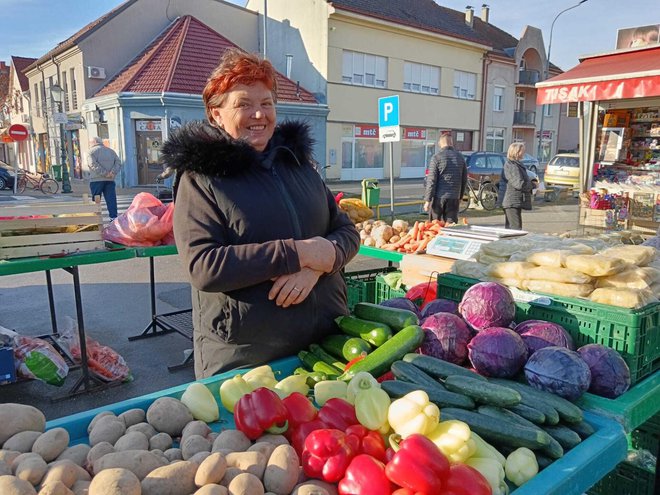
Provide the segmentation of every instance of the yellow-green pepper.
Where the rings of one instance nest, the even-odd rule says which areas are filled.
[[[263,365],[249,371],[243,375],[244,380],[249,383],[254,390],[261,387],[265,387],[273,390],[277,383],[277,380],[274,375],[272,368],[268,365]]]
[[[346,382],[339,380],[324,380],[315,384],[314,389],[315,402],[320,406],[323,406],[330,398],[340,398],[346,400],[347,389],[348,385]]]
[[[244,395],[253,391],[251,385],[244,380],[243,376],[239,375],[235,375],[235,376],[224,381],[221,385],[219,390],[221,402],[225,409],[232,413],[233,413],[236,402]]]
[[[466,423],[456,420],[441,421],[434,430],[426,436],[433,441],[448,459],[454,463],[462,463],[468,459],[476,450],[476,444],[471,438],[471,432],[469,427]]]
[[[435,404],[431,403],[426,392],[420,390],[416,390],[407,394],[391,403],[388,412],[388,420],[392,430],[403,438],[415,433],[426,435],[435,429],[439,423],[440,413],[439,409]]]
[[[388,412],[391,401],[389,395],[378,386],[361,390],[355,395],[355,410],[358,421],[364,426],[370,430],[379,430],[388,422]]]
[[[298,392],[306,396],[309,392],[310,388],[307,384],[307,377],[302,375],[291,375],[275,383],[274,390],[281,398],[285,398],[294,392]]]
[[[356,396],[360,391],[372,388],[380,388],[380,383],[368,372],[361,371],[355,374],[348,384],[347,393],[347,401],[352,404],[355,404],[355,400]]]

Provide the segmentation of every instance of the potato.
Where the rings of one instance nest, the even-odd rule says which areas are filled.
[[[194,479],[196,486],[201,487],[208,484],[218,484],[223,478],[227,469],[227,463],[225,457],[219,453],[212,453],[199,465]]]
[[[41,482],[49,468],[48,467],[45,461],[40,456],[34,455],[32,457],[28,457],[18,464],[15,470],[15,476],[30,483],[35,486]]]
[[[198,452],[188,459],[189,461],[194,463],[198,465],[199,466],[205,459],[211,455],[211,451],[206,451],[202,452]]]
[[[100,442],[91,448],[87,455],[85,466],[89,471],[92,471],[92,467],[95,461],[99,459],[107,454],[115,452],[114,446],[108,442]]]
[[[30,452],[29,453],[25,453],[21,454],[15,458],[12,462],[12,470],[15,472],[19,464],[25,460],[26,459],[31,458],[35,458],[35,457],[43,460],[40,455]]]
[[[104,470],[94,477],[89,486],[88,495],[141,495],[141,485],[140,481],[134,473],[126,469],[118,468]]]
[[[264,484],[264,488],[279,495],[289,495],[298,482],[300,461],[295,449],[289,445],[280,445],[275,448],[268,460],[263,478]]]
[[[87,428],[87,434],[91,433],[92,430],[98,421],[103,417],[107,416],[111,416],[115,417],[116,416],[114,412],[108,411],[104,411],[100,413],[99,413],[92,419]]]
[[[290,495],[330,495],[328,491],[318,485],[307,482],[296,486]]]
[[[149,438],[153,437],[158,433],[153,426],[146,422],[142,422],[131,426],[126,429],[126,433],[135,431],[139,431],[145,434]]]
[[[227,466],[238,468],[245,472],[252,474],[261,480],[263,477],[267,462],[267,460],[262,453],[255,451],[248,452],[238,452],[230,453],[225,456]]]
[[[227,467],[225,474],[220,483],[223,486],[228,487],[232,480],[239,475],[243,473],[241,469],[234,467]]]
[[[63,428],[53,428],[40,435],[35,441],[32,447],[32,452],[40,455],[47,463],[57,458],[68,446],[70,438],[67,430]]]
[[[3,444],[3,449],[17,451],[22,453],[31,452],[33,444],[36,440],[43,432],[33,431],[24,431],[16,434],[11,437]]]
[[[0,476],[6,475],[10,475],[12,474],[12,470],[10,466],[7,462],[3,461],[0,461]]]
[[[258,438],[255,442],[267,442],[273,444],[274,446],[285,445],[289,445],[288,440],[283,435],[277,434],[273,434],[267,433]]]
[[[187,424],[184,428],[181,434],[182,439],[190,435],[199,435],[205,438],[212,431],[208,425],[205,421],[196,420]]]
[[[207,439],[199,435],[194,434],[183,438],[181,445],[182,456],[184,460],[188,460],[194,455],[199,452],[210,452],[212,445]]]
[[[183,457],[182,452],[180,448],[170,448],[164,452],[164,456],[171,462],[179,460],[183,460]]]
[[[93,463],[93,471],[95,475],[106,469],[117,468],[125,468],[132,472],[141,480],[150,472],[164,465],[160,457],[147,451],[137,451],[126,451],[109,453],[97,460]]]
[[[61,481],[68,489],[78,480],[78,466],[70,460],[62,460],[49,466],[49,468],[45,476],[42,481],[42,484],[45,485],[53,481]]]
[[[142,491],[142,495],[185,495],[193,493],[197,488],[194,481],[198,466],[188,461],[182,461],[155,469],[144,478],[141,483]]]
[[[321,480],[314,479],[310,479],[299,484],[293,489],[292,495],[325,495],[327,492],[327,495],[338,495],[338,490],[337,485],[325,482]],[[299,492],[298,489],[304,486],[310,486],[309,488],[305,488],[306,491]],[[310,487],[315,487],[316,487],[321,489],[325,491],[314,491],[314,489]]]
[[[37,495],[37,493],[33,486],[27,481],[8,475],[0,476],[0,494],[5,495]]]
[[[228,493],[227,488],[223,486],[215,484],[209,484],[202,487],[192,495],[227,495]]]
[[[8,449],[3,449],[1,450],[0,451],[0,461],[4,461],[5,462],[11,467],[12,464],[15,458],[19,456],[21,453],[17,451],[7,450]]]
[[[149,439],[149,450],[156,450],[156,449],[164,451],[172,447],[173,443],[173,439],[169,434],[165,433],[158,433],[150,438]]]
[[[187,424],[193,420],[191,412],[180,400],[170,397],[161,397],[149,406],[146,415],[147,422],[153,426],[159,432],[164,432],[169,434],[173,437],[179,437]]]
[[[218,432],[212,431],[205,437],[213,444],[219,435],[220,433]]]
[[[134,432],[127,433],[118,439],[114,445],[115,451],[134,450],[149,450],[150,444],[149,438],[144,433],[137,431],[132,431]]]
[[[269,442],[257,442],[247,449],[248,452],[255,451],[261,452],[263,454],[267,461],[270,457],[272,453],[277,446]]]
[[[122,413],[118,416],[124,423],[127,428],[136,424],[140,423],[145,422],[146,417],[146,413],[144,410],[137,408],[131,409]]]
[[[228,487],[228,495],[264,495],[264,488],[259,478],[249,473],[241,473],[232,480]]]
[[[212,448],[212,452],[215,452],[224,449],[234,452],[244,452],[252,445],[251,441],[245,434],[238,430],[226,430],[221,432],[214,442]]]
[[[126,433],[126,428],[124,422],[115,416],[104,416],[98,420],[89,435],[89,442],[92,447],[101,442],[105,441],[113,445]]]
[[[89,445],[85,444],[79,444],[68,448],[59,455],[56,460],[58,461],[68,459],[72,461],[79,466],[84,466],[89,452],[91,449]]]
[[[0,422],[0,445],[2,445],[10,438],[17,433],[24,431],[33,431],[44,432],[46,420],[44,414],[38,409],[32,406],[13,403],[0,404],[0,418],[3,418]]]
[[[73,493],[65,484],[58,480],[53,480],[55,481],[50,481],[42,485],[38,495],[73,495]]]
[[[89,488],[91,484],[91,482],[90,481],[78,480],[73,486],[71,489],[74,494],[75,495],[89,495]]]

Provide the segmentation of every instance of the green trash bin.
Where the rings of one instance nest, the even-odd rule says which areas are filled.
[[[361,200],[367,207],[372,208],[378,206],[380,201],[380,189],[378,185],[378,180],[374,178],[370,178],[362,180],[362,191]]]
[[[62,181],[62,165],[57,164],[53,164],[52,166],[51,164],[51,177],[57,181]]]

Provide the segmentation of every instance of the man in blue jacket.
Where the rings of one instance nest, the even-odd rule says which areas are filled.
[[[448,223],[457,223],[460,200],[464,194],[467,182],[467,166],[462,154],[454,149],[451,135],[443,134],[439,140],[440,151],[432,157],[426,183],[424,211],[429,212],[432,219],[440,219]]]

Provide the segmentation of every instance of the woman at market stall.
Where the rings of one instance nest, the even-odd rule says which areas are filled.
[[[509,147],[507,153],[507,159],[504,165],[500,179],[499,186],[498,201],[503,209],[505,216],[505,228],[517,230],[522,230],[522,210],[532,210],[532,194],[533,186],[526,169],[521,161],[525,153],[525,147],[524,143],[512,143]]]
[[[203,92],[208,123],[196,122],[187,124],[172,136],[163,147],[164,163],[176,170],[174,228],[177,247],[192,284],[195,366],[196,378],[202,378],[233,368],[257,365],[295,353],[334,331],[334,318],[347,313],[346,287],[340,271],[358,252],[359,234],[346,214],[339,210],[333,197],[312,164],[312,139],[308,125],[300,122],[286,122],[276,125],[276,73],[270,62],[253,55],[232,49],[227,51],[210,77]]]

